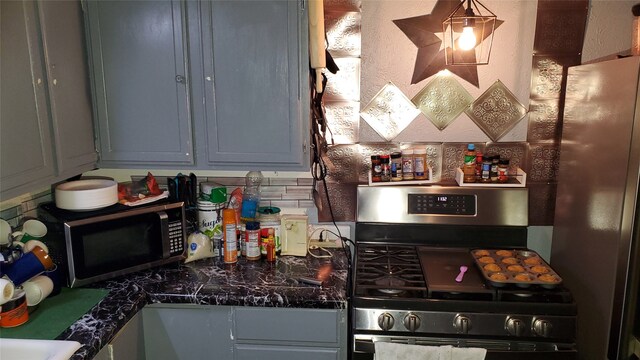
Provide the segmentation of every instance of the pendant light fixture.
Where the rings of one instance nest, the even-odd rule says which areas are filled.
[[[497,16],[477,0],[462,0],[449,16],[442,22],[443,32],[443,37],[445,49],[445,59],[447,65],[488,65],[493,39],[493,34],[495,29]]]

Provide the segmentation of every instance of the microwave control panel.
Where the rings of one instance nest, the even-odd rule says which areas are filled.
[[[184,245],[185,241],[184,229],[181,215],[179,215],[181,211],[168,211],[167,213],[169,217],[168,222],[170,253],[171,256],[177,255],[181,255],[185,249]]]
[[[452,194],[409,194],[408,200],[409,210],[409,214],[426,214],[449,215],[476,215],[476,199],[474,195]]]

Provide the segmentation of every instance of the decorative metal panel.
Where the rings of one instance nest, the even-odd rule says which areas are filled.
[[[585,0],[581,1],[539,1],[536,21],[536,29],[534,45],[534,54],[579,54],[582,50],[584,38],[585,28],[588,12],[588,1]]]
[[[525,108],[517,99],[509,89],[501,82],[498,79],[494,84],[487,89],[465,112],[493,141],[497,141],[516,125],[524,116],[528,112]]]
[[[558,173],[560,152],[559,145],[555,143],[548,144],[542,143],[538,143],[534,144],[529,144],[529,170],[527,180],[533,182],[556,182]]]
[[[529,226],[548,226],[553,225],[555,212],[555,203],[557,184],[553,183],[549,184],[529,184],[528,182],[527,186],[529,190]]]
[[[324,7],[325,13],[329,11],[343,11],[347,12],[354,11],[361,11],[361,6],[362,0],[324,0]]]
[[[487,143],[484,155],[489,156],[500,155],[501,159],[509,159],[509,170],[510,174],[515,174],[518,167],[526,171],[527,169],[527,143],[523,142],[506,142],[504,143]]]
[[[441,181],[451,182],[455,182],[455,174],[457,170],[459,168],[463,165],[464,157],[464,153],[469,143],[444,143],[442,146],[442,170]],[[476,149],[484,154],[485,152],[485,143],[474,143]]]
[[[420,110],[439,130],[443,130],[463,112],[473,102],[473,98],[466,90],[453,76],[446,74],[440,74],[428,83],[419,93],[415,95],[412,101]]]
[[[332,56],[341,57],[360,57],[361,53],[361,16],[360,12],[343,12],[325,11],[325,27],[328,49]]]
[[[551,99],[543,100],[531,99],[529,112],[528,135],[528,141],[531,142],[550,141],[559,142],[563,125],[559,119],[560,115],[559,99]]]
[[[336,183],[358,183],[360,180],[360,173],[359,168],[361,165],[359,145],[351,144],[353,145],[343,145],[329,146],[327,153],[330,163],[327,164],[327,180]]]
[[[358,142],[359,128],[360,119],[359,112],[360,102],[349,102],[345,101],[341,102],[337,101],[325,102],[325,112],[327,124],[330,130],[326,133],[327,140],[331,145],[331,140],[333,140],[333,144],[352,144]]]
[[[351,222],[355,221],[357,186],[356,184],[345,184],[327,183],[328,195],[322,182],[316,182],[316,190],[319,195],[321,203],[318,209],[318,222],[330,222],[334,220],[338,222]],[[333,213],[333,218],[332,218],[327,198],[327,194],[331,205],[331,209]]]
[[[360,74],[361,58],[333,58],[340,70],[335,75],[326,70],[324,73],[327,77],[327,85],[323,99],[326,101],[360,101]]]
[[[559,98],[562,88],[564,68],[562,64],[552,57],[548,56],[538,56],[534,55],[532,62],[532,72],[531,97],[550,98]]]
[[[394,138],[411,123],[420,112],[398,87],[390,82],[381,89],[361,112],[362,118],[379,134],[388,142]]]

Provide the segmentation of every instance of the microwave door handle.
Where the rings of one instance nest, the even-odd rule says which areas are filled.
[[[156,214],[160,217],[160,225],[162,241],[161,240],[162,246],[162,258],[165,259],[170,257],[170,244],[169,231],[168,216],[166,212],[162,211],[158,211]]]

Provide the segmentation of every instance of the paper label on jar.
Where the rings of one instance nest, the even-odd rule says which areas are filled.
[[[423,176],[425,173],[425,165],[424,160],[420,158],[416,158],[414,161],[415,171],[415,175],[418,176]]]

